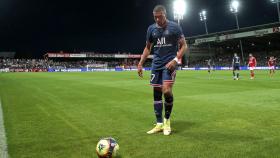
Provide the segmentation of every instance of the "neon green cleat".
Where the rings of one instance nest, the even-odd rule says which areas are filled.
[[[170,135],[171,133],[170,119],[165,119],[164,117],[164,121],[163,132],[164,135]]]
[[[147,134],[151,134],[158,133],[163,131],[163,124],[161,123],[157,123],[155,127],[151,130],[147,132]]]

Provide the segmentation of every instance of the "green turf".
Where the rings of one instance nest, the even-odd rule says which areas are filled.
[[[242,80],[236,81],[232,80],[230,71],[215,71],[209,79],[207,71],[179,71],[177,77],[174,92],[175,100],[171,123],[174,133],[170,136],[165,136],[161,134],[147,135],[146,131],[152,128],[155,119],[153,111],[152,89],[148,86],[149,78],[149,72],[145,73],[144,79],[139,79],[135,72],[103,72],[81,73],[0,73],[0,93],[3,109],[10,158],[95,158],[95,146],[100,138],[111,136],[117,140],[120,146],[120,154],[122,158],[216,158],[222,157],[231,158],[241,157],[252,158],[262,158],[280,157],[280,77],[278,73],[273,79],[268,77],[267,71],[256,71],[256,80],[250,80],[248,71],[241,71]]]

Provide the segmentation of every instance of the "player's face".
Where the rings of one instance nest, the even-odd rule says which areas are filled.
[[[252,57],[252,54],[249,54],[249,57]]]
[[[159,12],[155,12],[153,13],[154,17],[154,19],[158,26],[159,25],[160,27],[164,27],[166,23],[166,16],[164,12],[160,11]]]

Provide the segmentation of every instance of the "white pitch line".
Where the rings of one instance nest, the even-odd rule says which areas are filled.
[[[6,137],[4,125],[4,121],[2,108],[1,99],[0,100],[0,158],[7,158],[9,157],[8,152],[8,148],[6,140]]]

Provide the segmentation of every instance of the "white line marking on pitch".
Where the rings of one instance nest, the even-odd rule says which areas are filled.
[[[4,121],[2,108],[1,99],[0,100],[0,158],[7,158],[9,157],[8,152],[8,148],[6,140],[6,137],[4,125]]]

